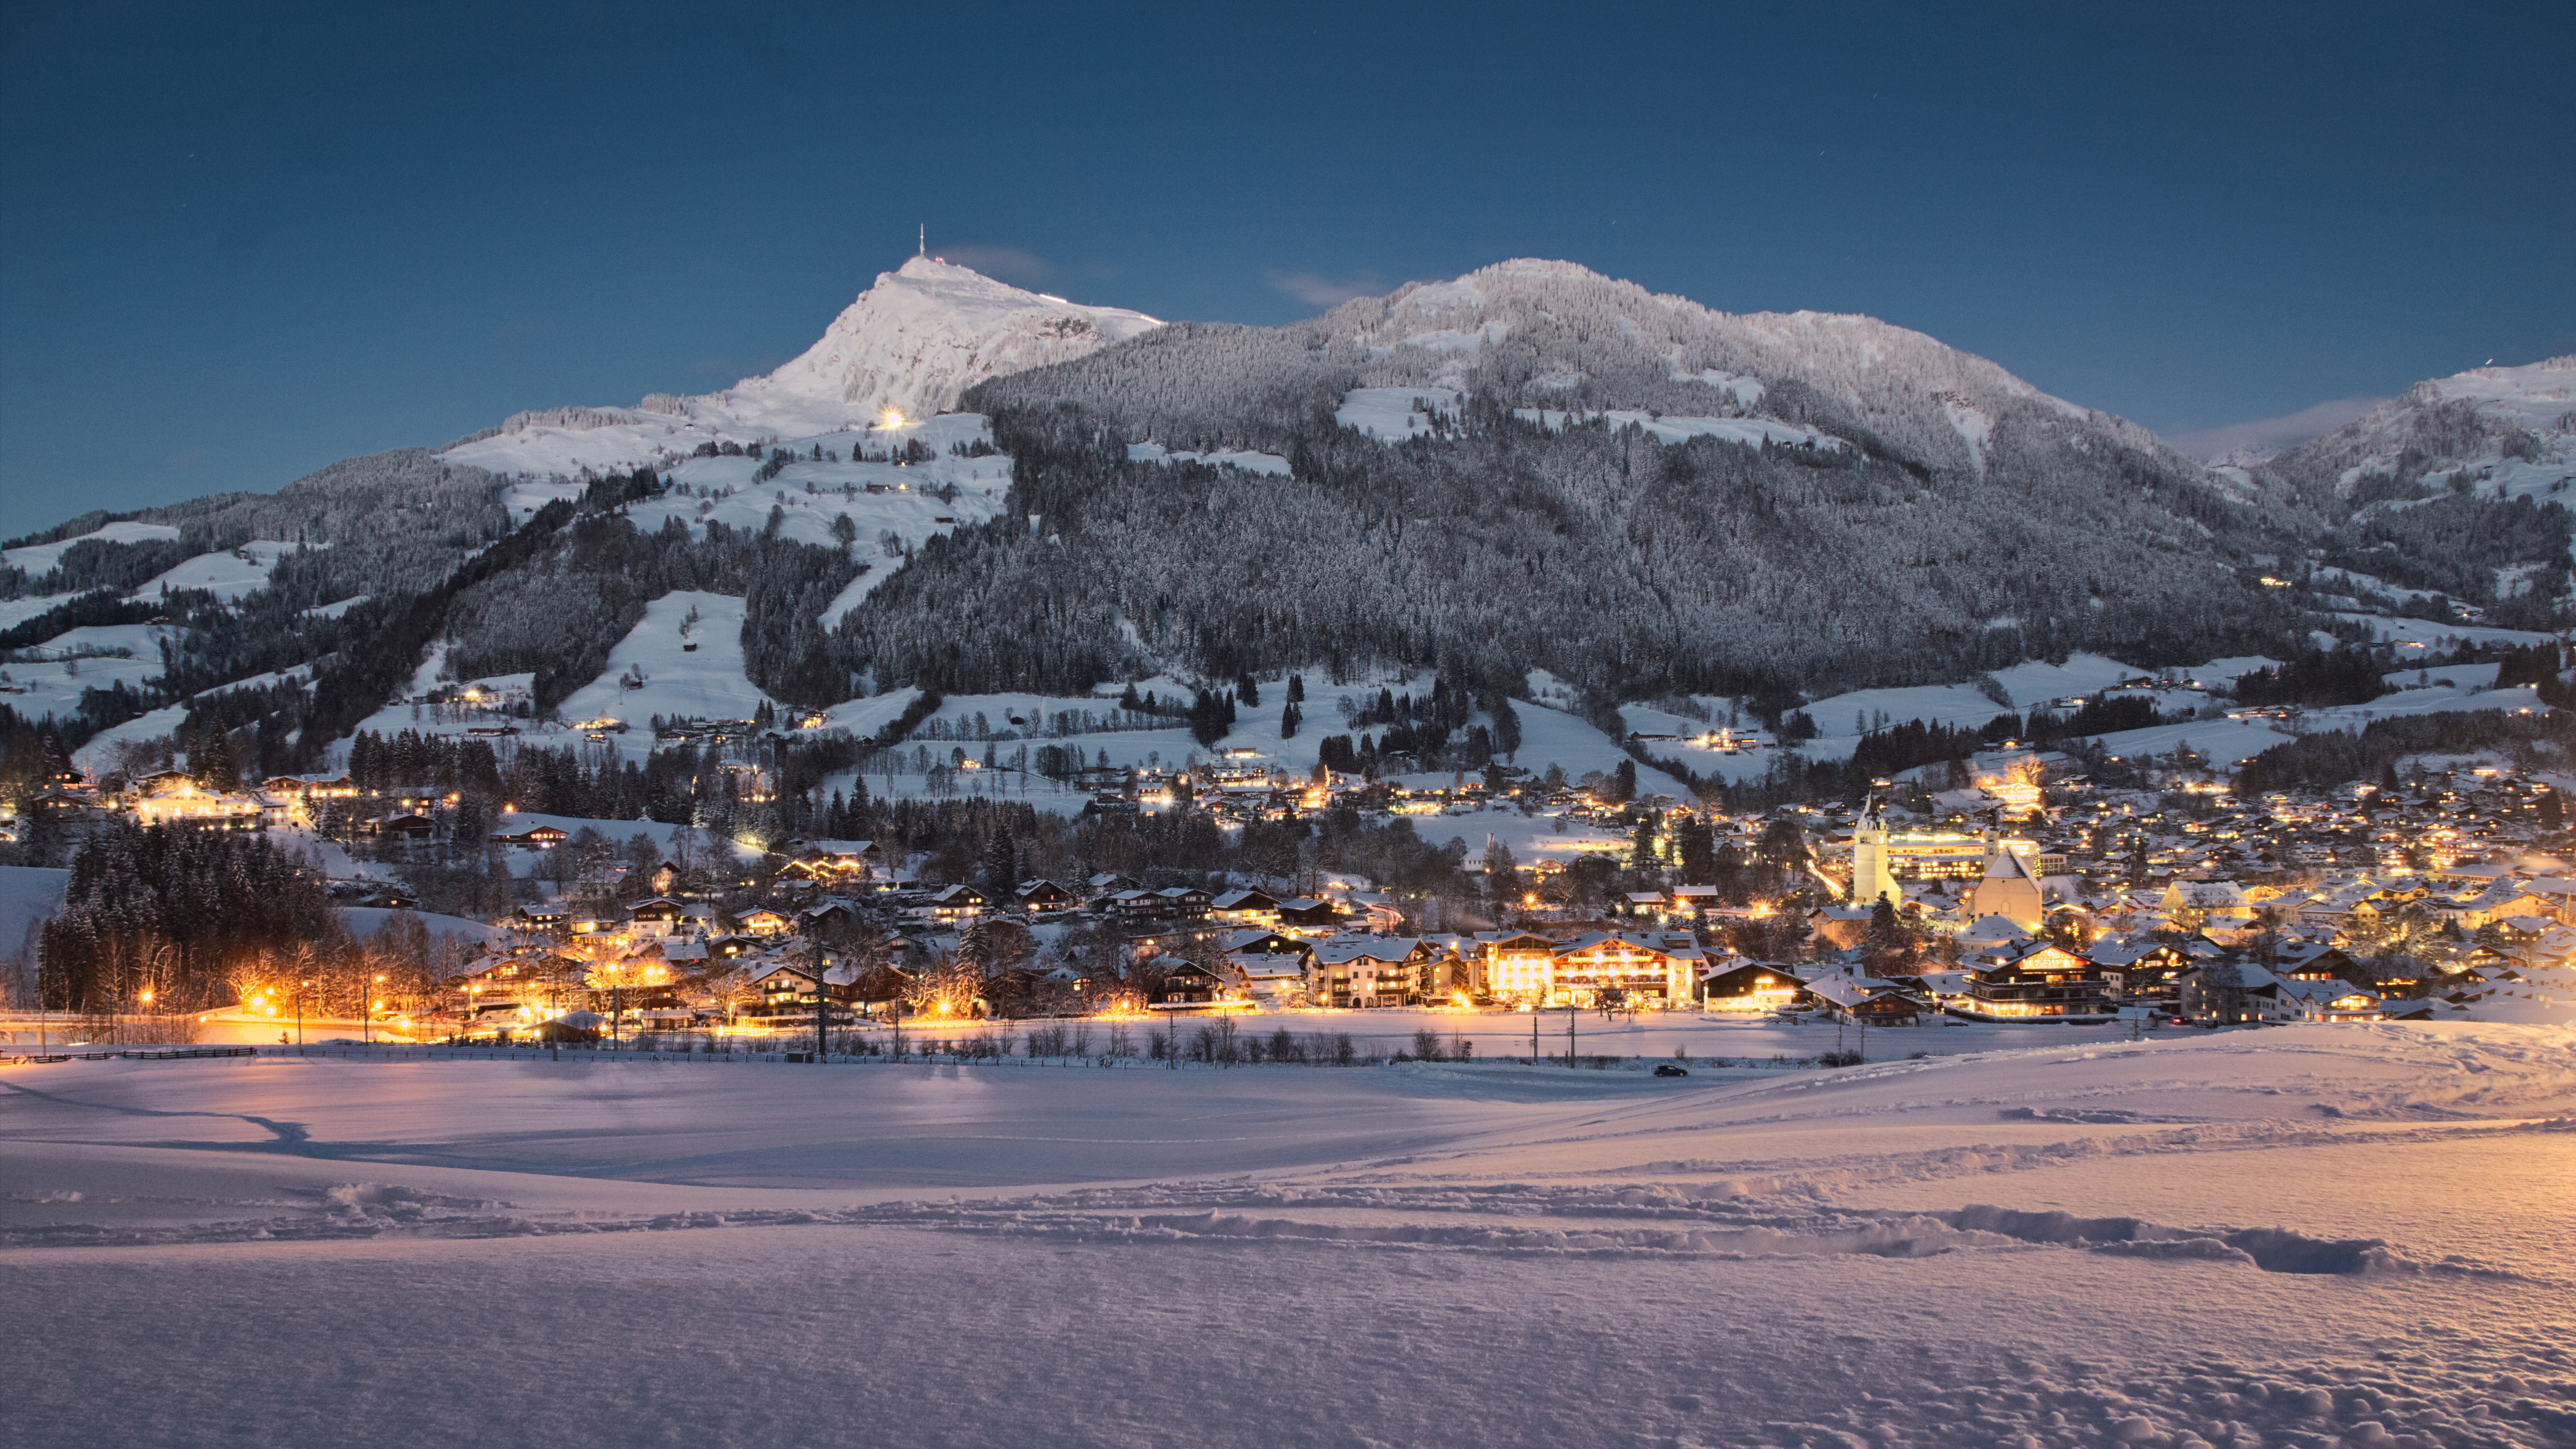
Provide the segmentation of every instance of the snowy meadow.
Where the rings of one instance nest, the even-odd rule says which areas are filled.
[[[32,1444],[540,1443],[2065,1445],[2546,1444],[2576,1437],[2569,1252],[2576,1034],[2559,1028],[2389,1025],[2120,1037],[2039,1030],[1841,1070],[1731,1070],[1679,1078],[1486,1060],[1322,1069],[368,1059],[70,1062],[0,1068],[0,1272],[13,1432]]]

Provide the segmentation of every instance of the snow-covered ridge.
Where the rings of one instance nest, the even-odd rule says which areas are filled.
[[[2576,354],[2513,367],[2482,367],[2422,382],[2337,429],[2285,451],[2265,463],[2266,470],[2350,497],[2364,477],[2397,475],[2410,461],[2424,467],[2426,476],[2469,472],[2477,491],[2499,497],[2546,495],[2560,490],[2576,472]]]
[[[830,324],[811,348],[772,373],[744,379],[728,390],[701,396],[650,395],[635,407],[568,407],[525,412],[443,450],[442,460],[520,477],[615,470],[687,456],[702,442],[808,438],[866,427],[890,409],[916,419],[952,409],[965,389],[988,378],[1076,358],[1160,326],[1159,320],[1125,309],[1089,306],[1015,288],[935,258],[916,257],[877,280]]]
[[[1528,387],[1575,388],[1595,379],[1608,391],[1597,402],[1666,411],[1776,418],[1792,425],[1821,421],[1774,394],[1792,381],[1832,400],[1851,421],[1924,457],[1982,477],[1998,447],[2010,442],[2027,458],[2035,444],[2090,449],[2104,443],[2160,455],[2177,472],[2197,473],[2198,465],[2165,449],[2145,427],[2049,395],[1994,363],[1904,327],[1867,316],[1814,312],[1730,314],[1682,296],[1655,294],[1567,262],[1515,258],[1446,282],[1407,285],[1386,297],[1348,302],[1315,323],[1336,341],[1348,340],[1372,360],[1368,382],[1389,389],[1406,382],[1464,388],[1467,370],[1500,365]],[[1648,367],[1666,383],[1704,386],[1713,397],[1704,409],[1634,395]]]

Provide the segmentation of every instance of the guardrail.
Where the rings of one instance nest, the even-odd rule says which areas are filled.
[[[4,1058],[14,1062],[44,1064],[80,1060],[93,1061],[122,1059],[139,1060],[164,1060],[245,1057],[258,1055],[258,1048],[247,1046],[100,1050],[52,1054],[27,1054]]]

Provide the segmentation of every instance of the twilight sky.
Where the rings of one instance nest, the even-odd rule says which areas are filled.
[[[2576,7],[2533,5],[1532,6],[596,5],[127,5],[16,0],[0,30],[0,533],[226,489],[272,490],[340,456],[444,442],[526,408],[715,389],[792,357],[927,224],[933,249],[1016,283],[1172,318],[1286,322],[1347,296],[1521,256],[1562,258],[1722,309],[1868,312],[1990,357],[2047,390],[2180,436],[2304,414],[2312,430],[2341,419],[2333,405],[2471,366],[2576,352],[2576,110],[2564,98]]]

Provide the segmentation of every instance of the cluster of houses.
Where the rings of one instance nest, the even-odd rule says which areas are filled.
[[[1816,959],[1805,963],[1746,963],[1710,985],[1711,1002],[1773,1000],[1796,980],[1803,1004],[1867,1019],[1938,1012],[1984,1020],[2109,1020],[2127,1011],[2212,1024],[2444,1017],[2576,964],[2576,870],[2542,849],[2544,784],[2482,766],[2408,791],[2358,784],[2318,797],[2242,798],[2212,790],[2166,795],[2069,791],[2055,810],[2032,810],[2004,836],[2006,811],[1986,807],[1984,832],[1900,819],[1876,804],[1813,821],[1823,839],[1819,870],[1843,885],[1844,903],[1812,908],[1805,923]],[[1860,965],[1871,909],[1882,896],[1932,945],[1900,978],[1873,977]]]
[[[65,768],[20,804],[20,820],[41,817],[75,832],[121,815],[142,824],[218,830],[257,830],[309,822],[311,801],[355,797],[361,792],[344,775],[277,776],[234,790],[209,788],[185,771],[165,770],[95,782],[80,771]],[[434,806],[434,800],[424,797],[387,799],[384,804],[394,814],[417,814]]]
[[[2576,960],[2576,880],[2539,846],[2538,785],[2499,774],[2392,792],[2357,785],[2323,797],[2247,800],[2215,792],[2099,794],[2052,784],[2048,808],[1966,799],[1967,818],[1868,806],[1798,814],[1813,857],[1783,902],[1728,905],[1718,887],[1682,885],[1630,893],[1601,911],[1533,910],[1508,929],[1421,932],[1417,907],[1347,882],[1308,898],[1247,887],[1151,886],[1110,872],[1079,881],[1026,880],[1005,891],[922,883],[872,841],[791,842],[760,905],[734,913],[661,893],[632,904],[620,921],[578,921],[532,906],[513,919],[526,943],[479,965],[460,985],[465,1018],[489,1022],[543,1008],[608,1013],[637,1030],[810,1021],[819,1006],[854,1017],[900,1012],[922,967],[983,925],[1007,921],[1046,938],[1077,924],[1118,941],[1115,967],[1095,977],[1045,956],[1007,969],[1056,989],[1051,1009],[1173,1012],[1414,1007],[1656,1009],[1818,1016],[1892,1027],[1946,1017],[1996,1022],[2105,1022],[2133,1016],[2213,1024],[2437,1018]],[[1011,993],[1013,982],[972,986],[944,1009],[980,1013]],[[1731,948],[1750,919],[1768,919],[1773,950],[1750,956]],[[1897,911],[1907,945],[1895,950],[1872,934],[1881,899]],[[509,844],[549,849],[563,832],[546,825],[495,833]],[[1770,820],[1715,821],[1748,850]],[[862,958],[838,945],[862,918],[877,928]]]

